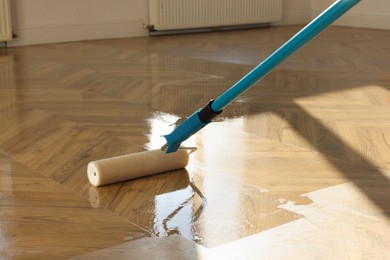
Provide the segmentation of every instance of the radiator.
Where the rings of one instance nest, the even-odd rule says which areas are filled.
[[[12,39],[11,16],[10,9],[10,1],[8,0],[0,0],[0,41],[8,41]]]
[[[216,27],[267,23],[280,20],[281,18],[282,5],[281,0],[149,0],[150,16],[150,28],[157,30],[167,30],[195,28]]]

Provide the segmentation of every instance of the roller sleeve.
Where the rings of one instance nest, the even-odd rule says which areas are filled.
[[[186,150],[179,150],[176,152],[167,154],[160,149],[131,154],[95,161],[89,163],[87,169],[87,174],[90,184],[96,187],[113,183],[150,175],[186,167],[188,165],[189,155]]]

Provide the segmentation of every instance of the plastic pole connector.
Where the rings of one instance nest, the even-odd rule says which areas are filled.
[[[211,100],[207,105],[197,111],[177,127],[173,132],[169,134],[164,136],[167,141],[166,153],[176,152],[179,148],[182,142],[186,140],[191,136],[200,130],[205,126],[210,123],[213,118],[222,113],[222,110],[217,112],[213,111],[211,107],[214,100]]]
[[[182,142],[186,140],[205,126],[210,122],[202,122],[200,119],[198,114],[200,110],[199,110],[193,114],[178,126],[169,134],[164,136],[165,140],[166,138],[167,144],[166,153],[169,153],[176,152],[179,148]]]
[[[215,112],[212,108],[212,103],[215,101],[213,100],[209,100],[211,101],[198,112],[198,115],[201,121],[205,123],[210,123],[212,119],[222,113],[222,110]]]

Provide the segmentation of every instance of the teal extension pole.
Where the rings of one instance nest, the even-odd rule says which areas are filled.
[[[174,152],[178,150],[182,142],[186,140],[205,126],[216,116],[221,113],[223,108],[230,104],[236,98],[251,87],[255,83],[283,61],[311,40],[325,29],[354,6],[362,0],[338,0],[331,6],[311,22],[271,55],[230,88],[216,99],[207,104],[204,108],[200,109],[175,128],[171,133],[165,136],[167,143],[164,147],[167,153]]]

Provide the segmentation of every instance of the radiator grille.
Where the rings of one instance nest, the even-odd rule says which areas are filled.
[[[265,23],[276,21],[281,19],[281,0],[150,0],[150,21],[156,30],[180,29],[225,26]]]

